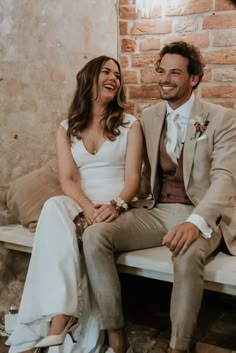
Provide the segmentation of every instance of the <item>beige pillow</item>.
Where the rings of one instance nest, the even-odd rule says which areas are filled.
[[[33,231],[43,206],[44,202],[52,196],[63,195],[58,177],[57,163],[56,159],[52,159],[44,166],[30,173],[19,178],[8,184],[9,187],[6,194],[6,205],[10,211],[22,225],[29,227]]]

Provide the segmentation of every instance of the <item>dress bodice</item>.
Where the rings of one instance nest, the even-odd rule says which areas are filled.
[[[88,152],[84,145],[83,140],[80,140],[75,137],[72,138],[71,152],[74,160],[79,170],[80,184],[83,191],[89,199],[96,203],[101,202],[108,202],[112,199],[117,197],[123,187],[125,178],[125,165],[128,134],[129,130],[136,118],[129,114],[125,114],[124,120],[127,124],[124,126],[119,127],[120,135],[113,141],[106,139],[95,155]],[[61,122],[61,124],[67,131],[68,128],[68,120],[67,119]]]

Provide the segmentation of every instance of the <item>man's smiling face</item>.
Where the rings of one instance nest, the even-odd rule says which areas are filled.
[[[178,54],[165,54],[162,59],[157,70],[158,74],[158,83],[160,91],[161,98],[168,101],[170,105],[174,109],[176,109],[187,101],[190,97],[192,93],[193,87],[198,83],[199,77],[195,75],[190,75],[188,72],[188,59]]]

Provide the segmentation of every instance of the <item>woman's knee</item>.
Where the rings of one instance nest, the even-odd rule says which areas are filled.
[[[73,215],[76,214],[78,208],[76,204],[72,199],[67,196],[63,195],[59,196],[54,196],[50,198],[45,202],[43,206],[42,213],[46,212],[46,213],[50,214],[51,213],[55,215],[57,213],[61,215],[63,212],[66,217],[67,212],[68,213]]]
[[[58,196],[55,196],[51,197],[46,201],[45,202],[43,208],[55,208],[64,204],[67,199],[70,199],[66,196],[62,195]]]

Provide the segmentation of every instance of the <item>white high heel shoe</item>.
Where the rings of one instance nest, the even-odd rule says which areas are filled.
[[[79,324],[76,322],[78,321],[77,318],[71,317],[63,330],[60,334],[54,335],[49,335],[44,338],[35,345],[35,348],[40,348],[54,346],[62,345],[64,342],[66,335],[69,334],[73,342],[76,342],[73,335]]]

